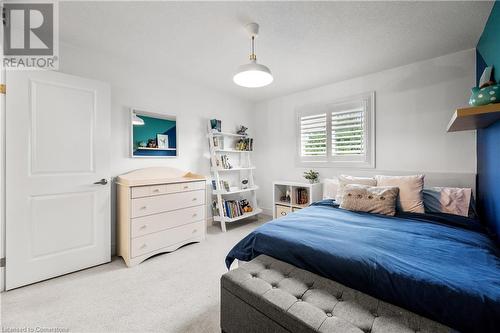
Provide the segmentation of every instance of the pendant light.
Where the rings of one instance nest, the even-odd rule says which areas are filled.
[[[141,126],[146,124],[145,123],[143,119],[137,116],[138,115],[134,112],[132,115],[132,123],[133,125],[137,125]]]
[[[273,82],[273,77],[269,68],[263,65],[257,63],[257,60],[255,52],[255,38],[257,37],[259,29],[259,25],[256,23],[251,23],[246,26],[246,28],[251,38],[251,46],[250,63],[243,65],[239,66],[237,71],[233,78],[234,83],[240,86],[250,88],[256,88],[266,86]]]

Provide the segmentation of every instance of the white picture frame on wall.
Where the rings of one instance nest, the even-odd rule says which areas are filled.
[[[131,107],[129,117],[129,152],[131,158],[174,158],[178,157],[178,140],[177,117],[173,115],[168,115],[156,112],[146,111],[143,108]],[[158,146],[158,135],[166,140],[165,145]],[[151,125],[151,122],[156,122],[155,126],[150,129],[146,127]],[[148,144],[151,139],[156,144],[152,146]],[[167,125],[165,128],[160,127],[162,122]],[[143,124],[140,124],[141,120]],[[146,134],[143,132],[149,132]]]

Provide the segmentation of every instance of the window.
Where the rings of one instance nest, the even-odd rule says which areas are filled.
[[[298,161],[303,166],[315,166],[374,168],[375,158],[374,125],[375,93],[369,93],[326,104],[305,107],[298,110]]]

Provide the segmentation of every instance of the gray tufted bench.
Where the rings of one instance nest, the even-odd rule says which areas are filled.
[[[299,332],[374,333],[419,332],[437,333],[454,331],[443,325],[344,286],[336,282],[267,256],[262,255],[223,275],[221,279],[221,330],[226,333],[265,332]]]

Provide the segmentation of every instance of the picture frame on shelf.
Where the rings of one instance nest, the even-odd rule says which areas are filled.
[[[168,135],[162,134],[157,134],[157,147],[161,149],[168,148],[169,148],[168,141]]]

